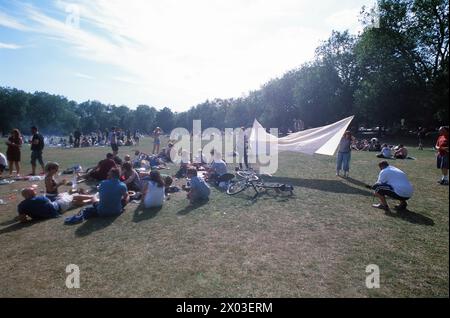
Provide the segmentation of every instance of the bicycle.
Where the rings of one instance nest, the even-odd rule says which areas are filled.
[[[287,184],[272,182],[265,182],[252,171],[237,171],[236,175],[237,174],[241,179],[231,181],[227,189],[227,195],[235,195],[242,192],[248,188],[252,188],[256,192],[252,199],[255,199],[260,193],[265,192],[269,190],[274,190],[278,193],[284,193],[288,192],[290,196],[293,195],[293,186]]]

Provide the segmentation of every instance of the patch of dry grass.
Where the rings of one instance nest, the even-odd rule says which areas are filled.
[[[16,206],[20,199],[14,189],[19,189],[28,183],[18,182],[10,186],[0,186],[0,198],[8,200],[8,204],[0,207],[0,248],[2,255],[0,266],[0,296],[5,297],[403,297],[448,297],[448,211],[448,188],[435,185],[439,173],[434,167],[433,151],[413,151],[412,155],[418,158],[414,161],[394,161],[394,165],[407,172],[417,191],[409,204],[409,213],[389,215],[371,208],[373,198],[362,183],[373,183],[378,173],[374,153],[353,153],[351,175],[353,179],[346,180],[334,177],[334,158],[296,154],[282,154],[279,161],[282,166],[272,180],[293,183],[296,195],[289,197],[263,195],[255,201],[248,200],[254,194],[250,191],[231,197],[214,188],[209,203],[189,209],[183,193],[175,193],[161,210],[143,210],[131,203],[123,215],[114,219],[97,219],[73,226],[64,226],[61,218],[24,226],[13,224]],[[64,168],[80,162],[85,167],[95,164],[109,148],[65,150],[46,149],[44,156],[60,162]],[[74,263],[81,269],[81,288],[77,290],[65,288],[65,266]],[[381,288],[369,290],[365,286],[367,264],[378,264],[381,272]],[[150,149],[150,140],[146,139],[140,150]],[[121,148],[121,154],[132,152],[132,148]],[[24,149],[23,158],[28,159],[28,151]]]

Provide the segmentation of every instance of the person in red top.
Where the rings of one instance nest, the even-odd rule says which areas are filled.
[[[442,178],[438,183],[442,185],[448,185],[449,183],[448,179],[449,159],[449,145],[448,141],[449,135],[449,126],[442,126],[439,130],[439,137],[435,146],[438,151],[437,158],[437,168],[442,170]]]
[[[117,168],[117,166],[114,160],[113,161],[114,155],[110,153],[106,154],[106,159],[103,160],[99,162],[97,166],[93,171],[88,174],[88,177],[99,181],[107,180],[109,171],[113,168]]]

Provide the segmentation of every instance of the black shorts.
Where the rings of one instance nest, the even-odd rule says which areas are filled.
[[[118,144],[111,144],[112,151],[114,152],[118,152],[119,149]]]
[[[372,187],[372,188],[375,192],[376,193],[381,195],[390,197],[394,199],[402,201],[406,201],[410,199],[408,198],[399,196],[397,193],[395,193],[392,187],[393,186],[391,186],[387,184],[377,184]]]
[[[31,163],[32,165],[36,165],[36,161],[38,161],[41,165],[45,165],[44,164],[42,156],[42,150],[32,150],[31,155]]]
[[[437,158],[437,168],[440,169],[448,169],[449,167],[449,156],[448,154],[443,156],[442,155],[438,155]]]

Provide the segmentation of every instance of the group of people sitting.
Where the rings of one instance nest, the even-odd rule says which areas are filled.
[[[353,137],[351,147],[352,150],[361,151],[380,151],[382,147],[380,142],[377,138],[373,138],[370,140],[365,139],[361,140],[359,140]]]
[[[96,167],[83,174],[79,173],[77,178],[99,182],[98,193],[93,195],[80,191],[76,193],[59,193],[58,189],[62,186],[77,182],[76,178],[70,182],[65,179],[58,181],[59,164],[52,162],[47,163],[45,167],[45,195],[38,195],[36,186],[23,189],[22,194],[25,200],[18,206],[19,218],[21,222],[31,219],[41,219],[57,217],[69,209],[89,204],[77,214],[65,219],[66,224],[78,223],[95,216],[112,216],[121,214],[129,199],[140,200],[145,208],[161,207],[170,197],[170,193],[180,191],[178,187],[172,186],[173,182],[172,176],[160,173],[158,169],[164,161],[158,156],[152,156],[136,151],[134,160],[127,154],[123,160],[111,153],[107,154],[105,159],[101,160]],[[187,183],[181,188],[187,192],[187,198],[191,204],[209,199],[210,191],[209,181],[220,183],[223,176],[227,174],[227,165],[222,159],[220,153],[213,150],[211,154],[214,159],[209,165],[201,152],[191,163],[189,153],[184,151],[180,165],[180,170],[176,173],[175,178],[186,178]],[[135,169],[141,166],[143,162],[150,162],[148,169]]]
[[[407,159],[408,157],[408,149],[402,144],[399,145],[394,147],[395,146],[390,146],[386,144],[382,144],[382,148],[380,153],[376,155],[378,158],[391,159]]]

